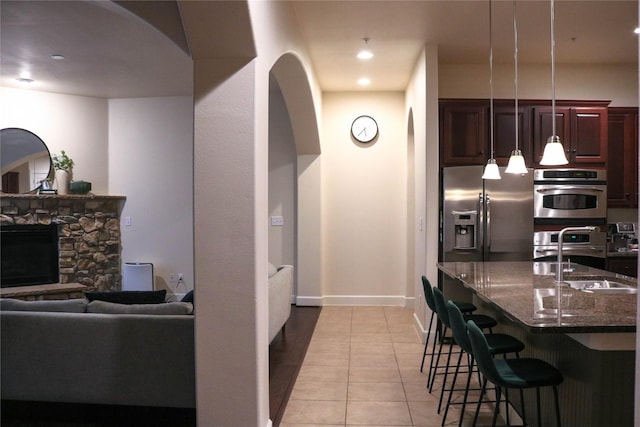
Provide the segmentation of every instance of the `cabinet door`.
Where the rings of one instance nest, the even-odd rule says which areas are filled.
[[[613,272],[626,275],[632,277],[637,277],[637,258],[607,258],[607,270]]]
[[[494,145],[495,159],[500,166],[507,166],[511,153],[515,148],[515,105],[494,105]],[[527,166],[533,165],[532,156],[530,130],[530,109],[519,106],[518,111],[518,145],[521,150]]]
[[[533,142],[533,163],[538,166],[543,155],[545,146],[548,139],[553,133],[552,108],[545,106],[533,108],[534,119]],[[570,117],[571,109],[568,107],[556,107],[556,132],[560,139],[567,153],[570,148],[570,140],[566,139],[570,137]]]
[[[638,116],[636,108],[610,108],[608,118],[608,148],[607,179],[608,207],[638,207],[638,141],[637,136]]]
[[[441,146],[441,162],[442,166],[465,165],[483,165],[487,156],[487,142],[488,138],[487,129],[487,105],[477,103],[471,104],[466,102],[457,104],[455,103],[442,105],[440,112],[440,118],[441,124],[440,128]]]
[[[585,163],[594,164],[605,165],[607,161],[607,107],[575,107],[571,109],[571,126],[570,163],[579,164]]]

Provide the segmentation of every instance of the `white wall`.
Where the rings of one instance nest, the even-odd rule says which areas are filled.
[[[0,128],[15,127],[26,129],[38,135],[49,148],[51,155],[59,154],[62,149],[74,160],[72,179],[92,182],[92,193],[103,195],[114,195],[108,189],[108,167],[107,142],[108,112],[106,99],[49,93],[0,87]]]
[[[268,260],[276,266],[286,264],[296,266],[296,226],[297,222],[296,205],[297,175],[296,171],[297,155],[289,115],[282,94],[276,81],[272,79],[269,101],[269,187],[268,191],[269,195],[269,247]],[[283,226],[271,225],[270,220],[272,216],[282,216],[284,221]]]
[[[638,67],[621,65],[581,66],[576,65],[556,64],[556,99],[581,100],[611,100],[610,106],[638,106]],[[489,65],[487,60],[487,64],[440,64],[439,69],[439,98],[489,98],[490,91],[489,80]],[[520,99],[551,99],[551,66],[519,64],[518,75],[518,95]],[[493,75],[494,98],[502,98],[513,99],[515,95],[514,76],[514,68],[512,64],[494,64]]]
[[[194,282],[193,263],[193,101],[191,97],[165,97],[161,98],[109,99],[109,187],[113,193],[127,196],[121,216],[122,262],[149,262],[154,263],[155,289],[166,289],[176,300],[193,287]],[[170,273],[184,273],[184,283],[179,285],[169,280]],[[126,224],[125,218],[130,218],[130,225]]]
[[[400,92],[323,93],[322,161],[323,297],[326,304],[381,304],[404,305],[406,292],[406,165],[407,139],[404,108],[404,94]],[[376,141],[364,146],[355,144],[350,135],[351,122],[361,114],[370,114],[378,123],[379,135]]]

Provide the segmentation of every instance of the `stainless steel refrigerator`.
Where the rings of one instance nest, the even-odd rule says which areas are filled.
[[[501,180],[482,180],[483,166],[443,167],[441,179],[440,244],[440,261],[532,261],[533,247],[533,169],[524,175],[505,174],[505,168],[500,167]]]

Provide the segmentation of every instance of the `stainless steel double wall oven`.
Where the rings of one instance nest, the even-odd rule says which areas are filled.
[[[533,260],[538,261],[552,261],[557,259],[558,236],[561,229],[570,226],[598,226],[601,231],[591,232],[566,232],[563,239],[564,259],[604,270],[606,262],[607,185],[605,169],[535,169],[534,174],[534,219]]]

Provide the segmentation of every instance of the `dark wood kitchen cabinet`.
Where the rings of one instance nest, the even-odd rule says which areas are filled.
[[[638,107],[610,107],[608,115],[608,146],[607,183],[608,207],[621,208],[638,208]]]
[[[573,165],[584,166],[606,166],[608,149],[607,143],[608,115],[607,102],[600,105],[576,106],[556,105],[556,132],[564,146],[569,162],[569,167]],[[552,106],[539,106],[533,108],[534,123],[533,140],[534,163],[538,165],[542,157],[547,140],[553,133]]]
[[[486,99],[440,99],[440,166],[473,165],[483,165],[491,157],[490,120],[490,101]],[[604,167],[607,162],[607,153],[608,101],[556,101],[556,132],[564,145],[569,161],[568,167]],[[522,152],[528,167],[538,167],[547,141],[552,134],[552,113],[551,102],[547,100],[520,100],[518,115],[519,147]],[[494,156],[499,166],[506,166],[512,150],[515,149],[515,104],[513,100],[499,99],[494,101]]]
[[[465,165],[483,165],[487,158],[488,126],[489,101],[466,101],[464,102],[440,103],[440,162],[442,166]]]
[[[637,264],[638,262],[637,257],[608,257],[607,260],[607,271],[609,271],[621,274],[632,277],[637,277]]]

